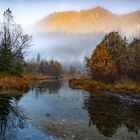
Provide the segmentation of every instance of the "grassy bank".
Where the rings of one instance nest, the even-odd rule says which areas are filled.
[[[137,83],[133,81],[124,79],[122,80],[120,80],[114,83],[103,83],[105,82],[96,81],[90,78],[83,77],[79,79],[74,78],[69,80],[69,83],[72,88],[81,89],[83,89],[90,92],[91,93],[96,90],[107,91],[118,93],[125,93],[140,94],[140,83]]]
[[[29,85],[33,83],[33,82],[45,80],[52,81],[50,80],[55,80],[56,78],[55,76],[51,76],[45,75],[38,73],[27,73],[19,77],[20,76],[9,75],[11,74],[5,73],[0,73],[0,94],[5,93],[12,91],[27,91],[29,89]]]
[[[9,75],[3,74],[5,75],[0,74],[0,90],[1,92],[4,91],[8,90],[7,91],[9,90],[22,91],[27,91],[29,87],[28,84],[28,82],[22,77],[15,76]]]
[[[45,80],[53,80],[57,78],[54,76],[44,75],[40,73],[27,73],[23,75],[24,80],[25,78],[28,82],[32,81],[31,82]]]

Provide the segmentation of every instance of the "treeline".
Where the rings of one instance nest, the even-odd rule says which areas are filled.
[[[21,75],[23,73],[25,64],[24,56],[28,47],[29,47],[32,39],[30,35],[24,34],[20,26],[14,22],[13,15],[12,16],[12,11],[9,9],[8,9],[4,12],[3,16],[3,20],[0,24],[0,72],[4,72],[17,75]]]
[[[26,67],[25,72],[41,73],[45,75],[55,76],[58,77],[62,76],[62,74],[69,75],[82,75],[86,74],[86,72],[85,65],[83,65],[80,63],[75,61],[69,62],[60,62],[56,60],[48,60],[42,59],[41,55],[38,53],[36,58],[33,58],[27,61],[26,63]]]
[[[40,54],[38,54],[36,61],[30,61],[26,63],[26,72],[32,72],[41,73],[45,75],[47,75],[59,77],[64,73],[63,67],[62,67],[61,63],[55,60],[48,60],[50,61],[45,60],[41,60]]]
[[[30,46],[32,41],[32,37],[27,34],[24,34],[20,25],[16,24],[13,17],[12,12],[10,9],[8,9],[4,12],[3,16],[3,20],[1,20],[0,25],[0,72],[20,76],[24,73],[31,72],[38,72],[44,74],[59,77],[63,72],[64,74],[64,69],[60,63],[60,62],[53,60],[48,61],[46,60],[41,60],[41,57],[39,53],[36,60],[37,61],[32,61],[26,62],[24,57]],[[72,73],[76,72],[74,68],[71,68],[70,72]]]
[[[105,35],[105,36],[101,42],[101,43],[97,45],[90,58],[86,58],[86,65],[88,69],[91,76],[96,80],[108,82],[112,82],[116,81],[121,78],[125,76],[126,76],[132,79],[132,80],[139,81],[140,79],[140,38],[134,38],[132,42],[130,43],[124,38],[121,37],[118,32],[112,32],[110,33]]]

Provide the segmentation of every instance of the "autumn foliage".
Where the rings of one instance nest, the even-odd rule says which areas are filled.
[[[124,39],[117,33],[119,32],[112,32],[108,34],[107,34],[101,42],[95,49],[92,54],[90,58],[87,58],[87,68],[89,69],[91,76],[92,74],[93,79],[101,81],[109,82],[113,82],[119,79],[124,76],[127,76],[134,80],[140,81],[140,58],[139,60],[140,54],[140,39],[134,39],[129,45],[128,42],[127,42],[125,37]]]

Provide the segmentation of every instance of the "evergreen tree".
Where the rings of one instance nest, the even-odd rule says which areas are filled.
[[[40,63],[41,59],[40,53],[37,54],[36,62],[39,63]]]
[[[2,44],[0,52],[0,71],[10,71],[12,66],[13,60],[13,56],[10,48],[7,48],[9,47],[5,44]]]
[[[23,34],[21,27],[15,23],[13,17],[12,12],[9,8],[4,12],[3,17],[3,23],[1,24],[0,37],[0,71],[5,71],[14,74],[18,75],[22,74],[24,65],[25,64],[24,59],[24,54],[25,54],[27,49],[30,45],[31,40],[31,36],[27,35],[28,34]]]
[[[132,78],[136,80],[140,80],[140,39],[136,38],[138,39],[134,38],[135,39],[131,42],[133,43],[130,43],[128,48],[127,55],[128,59],[127,64],[127,70],[128,68],[127,74]]]
[[[123,39],[119,34],[118,32],[112,32],[110,33],[105,35],[104,39],[102,40],[100,44],[104,45],[108,48],[109,52],[112,57],[112,58],[115,63],[118,70],[118,76],[120,76],[124,74],[125,73],[125,69],[124,69],[126,65],[125,62],[127,61],[126,52],[128,45],[126,41],[126,38]]]

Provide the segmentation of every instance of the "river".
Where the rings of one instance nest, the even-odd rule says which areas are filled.
[[[8,95],[0,95],[0,140],[140,140],[140,98],[133,100],[122,98],[122,96],[117,96],[114,94],[109,94],[100,92],[95,93],[91,96],[88,92],[81,90],[70,89],[68,82],[64,81],[56,81],[46,82],[44,81],[33,85],[28,92],[21,95],[14,96]]]

